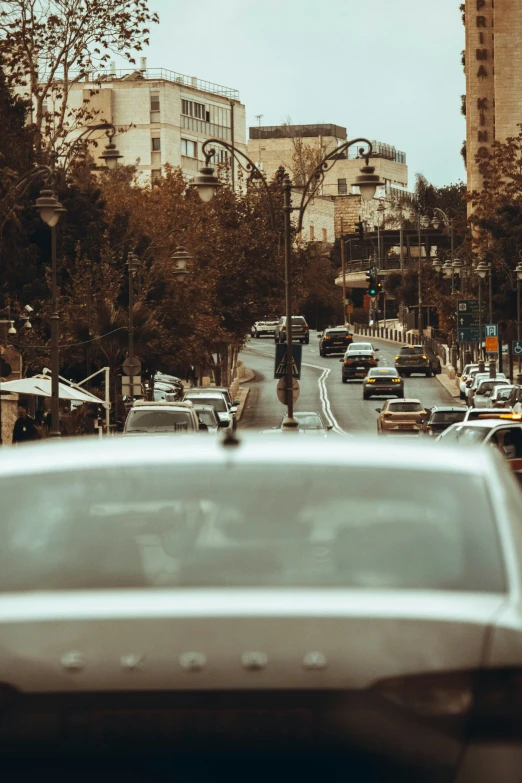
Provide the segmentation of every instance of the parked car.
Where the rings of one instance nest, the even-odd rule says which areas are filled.
[[[489,378],[481,381],[477,386],[473,394],[472,402],[475,408],[487,408],[491,399],[493,391],[502,385],[509,386],[511,385],[507,378],[497,378],[493,379]]]
[[[470,407],[474,407],[474,397],[477,389],[482,381],[501,380],[508,382],[506,376],[502,373],[497,373],[493,379],[488,370],[482,373],[476,373],[473,378],[467,393],[467,402]]]
[[[347,328],[327,328],[323,333],[318,335],[319,341],[319,353],[323,358],[332,353],[344,353],[347,348],[353,343],[353,336]]]
[[[419,435],[424,421],[427,417],[427,413],[419,399],[402,399],[400,400],[387,400],[381,408],[376,409],[379,415],[377,419],[377,433],[380,435],[400,434],[413,435]]]
[[[429,347],[422,345],[405,345],[400,348],[395,360],[395,367],[401,375],[408,376],[414,373],[418,373],[423,374],[429,377],[435,374],[440,374],[442,370],[440,358]]]
[[[154,381],[154,386],[153,395],[155,401],[170,401],[181,400],[183,395],[183,387],[180,388],[171,384],[158,381]]]
[[[151,434],[168,433],[173,434],[190,433],[199,432],[199,421],[192,405],[184,402],[172,402],[136,400],[130,410],[124,425],[124,435]]]
[[[220,427],[227,427],[231,425],[233,417],[237,411],[237,407],[229,405],[225,394],[209,387],[204,394],[197,392],[195,395],[193,389],[187,391],[184,397],[184,401],[204,405],[211,405],[215,410],[220,423]]]
[[[498,418],[481,419],[473,421],[466,421],[453,425],[436,439],[445,445],[456,444],[470,446],[476,445],[495,446],[509,463],[513,472],[518,473],[522,479],[522,421],[513,419],[508,413]]]
[[[268,317],[263,320],[256,321],[251,330],[251,336],[256,339],[266,336],[273,336],[275,332],[278,322],[278,318],[272,318]]]
[[[517,387],[513,384],[502,384],[494,387],[490,398],[486,407],[496,409],[502,409],[511,410],[509,402],[513,389]]]
[[[450,406],[435,406],[431,411],[429,418],[424,429],[425,436],[434,437],[439,435],[454,423],[463,421],[468,409],[464,407]]]
[[[304,344],[309,344],[309,328],[305,318],[302,316],[292,316],[292,341],[298,341]],[[286,328],[287,321],[286,316],[282,316],[279,320],[275,329],[274,338],[276,343],[282,343],[286,342]]]
[[[471,372],[476,371],[478,372],[478,364],[467,364],[464,368],[463,372],[459,376],[459,382],[460,400],[467,400],[467,393],[466,382],[469,377]]]
[[[217,387],[214,386],[210,387],[194,387],[187,390],[194,402],[197,402],[196,395],[208,395],[209,392],[222,394],[225,398],[229,407],[235,407],[239,406],[240,402],[239,400],[232,400],[228,387]]]
[[[399,398],[404,398],[404,381],[395,368],[374,368],[369,370],[368,374],[363,381],[363,399],[367,400],[374,396],[382,395],[395,396]]]
[[[90,439],[6,449],[0,455],[0,485],[3,519],[0,529],[0,666],[2,670],[0,748],[3,776],[9,781],[39,779],[214,781],[262,780],[514,783],[520,780],[520,673],[522,666],[522,563],[520,527],[522,496],[495,449],[428,448],[425,443],[293,439],[282,435],[278,441],[242,435],[234,449],[198,436],[184,438],[186,449],[173,448],[169,439],[144,437],[135,450],[122,438]]]
[[[221,426],[220,421],[214,407],[211,405],[207,405],[199,404],[195,399],[194,402],[193,407],[201,424],[205,426],[207,431],[211,433],[216,434]]]

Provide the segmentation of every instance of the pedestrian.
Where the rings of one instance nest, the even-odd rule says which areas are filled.
[[[40,439],[40,434],[32,417],[28,415],[28,410],[26,406],[21,403],[18,407],[18,417],[13,430],[13,437],[12,439],[14,444]]]

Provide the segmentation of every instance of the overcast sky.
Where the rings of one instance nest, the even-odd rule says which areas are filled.
[[[465,92],[465,80],[460,60],[465,38],[457,0],[322,0],[149,0],[151,9],[160,14],[160,25],[154,26],[147,55],[149,67],[161,67],[238,89],[247,111],[247,126],[257,124],[256,115],[263,114],[262,125],[277,125],[289,118],[296,124],[332,123],[347,127],[349,138],[364,136],[384,142],[406,152],[411,186],[416,172],[422,172],[432,183],[439,186],[466,179],[460,151],[465,135],[465,121],[460,112],[460,95]]]

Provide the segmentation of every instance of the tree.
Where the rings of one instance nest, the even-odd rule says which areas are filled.
[[[83,126],[96,117],[96,113],[86,101],[77,108],[71,107],[69,98],[74,85],[93,72],[104,69],[112,54],[125,57],[129,63],[135,63],[133,52],[138,51],[148,44],[149,24],[160,21],[148,8],[148,0],[0,0],[0,53],[10,86],[23,87],[31,103],[37,150],[56,148],[73,128]],[[91,97],[97,86],[91,82]]]

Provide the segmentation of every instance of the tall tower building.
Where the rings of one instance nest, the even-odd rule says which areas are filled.
[[[466,51],[466,86],[467,160],[468,190],[481,190],[482,181],[477,160],[488,156],[493,140],[502,141],[511,136],[516,136],[519,131],[518,124],[522,122],[522,0],[465,0]]]

